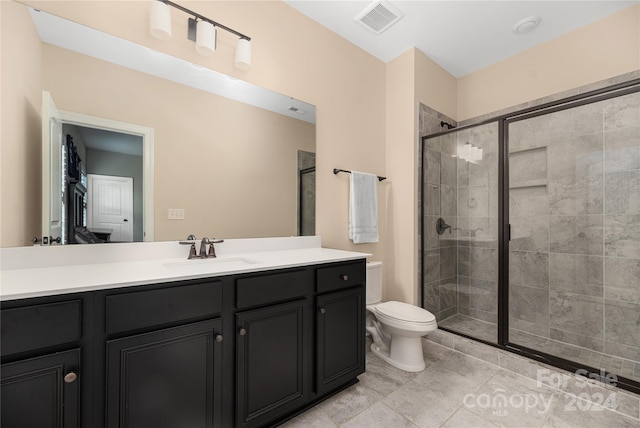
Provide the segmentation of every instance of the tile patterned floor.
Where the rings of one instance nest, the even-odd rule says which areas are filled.
[[[620,428],[640,427],[640,396],[590,382],[587,387],[582,379],[503,351],[438,330],[424,344],[427,369],[419,373],[409,373],[393,368],[368,351],[366,372],[359,377],[360,382],[282,425],[287,428],[361,428],[407,428],[426,427],[461,428],[503,427],[560,428]]]
[[[640,362],[634,361],[549,339],[514,329],[510,329],[510,340],[514,343],[542,351],[563,358],[601,369],[608,373],[613,373],[634,380],[640,381]],[[497,325],[479,320],[461,314],[457,314],[439,322],[439,325],[492,343],[497,343]]]

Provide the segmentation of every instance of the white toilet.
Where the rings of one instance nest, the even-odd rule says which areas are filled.
[[[405,303],[393,301],[381,302],[382,280],[382,262],[368,262],[366,269],[366,307],[367,311],[366,326],[367,333],[371,335],[373,342],[371,346],[372,352],[393,366],[409,372],[417,372],[425,370],[425,366],[421,338],[437,329],[436,317],[425,309]]]

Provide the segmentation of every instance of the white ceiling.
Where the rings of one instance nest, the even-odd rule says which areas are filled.
[[[390,0],[391,4],[404,13],[404,17],[383,33],[376,35],[355,21],[355,17],[370,4],[371,0],[284,0],[291,6],[384,62],[388,62],[414,46],[457,78],[496,62],[640,2],[630,1],[575,0],[571,1],[476,1]],[[517,21],[533,15],[541,16],[542,20],[537,29],[532,32],[521,35],[513,33],[512,28]]]

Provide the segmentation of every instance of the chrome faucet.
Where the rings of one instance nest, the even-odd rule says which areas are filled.
[[[189,249],[188,259],[198,258],[200,257],[196,254],[196,250],[195,245],[196,239],[195,235],[190,235],[188,236],[186,241],[179,241],[180,246],[181,245],[190,245],[190,251]]]
[[[217,257],[216,254],[214,244],[224,242],[224,240],[212,240],[206,237],[202,238],[200,245],[199,253],[196,253],[196,248],[195,246],[197,238],[193,235],[189,235],[186,241],[179,241],[179,244],[184,245],[190,245],[190,249],[188,259],[192,259],[196,258],[198,259],[213,258]]]
[[[209,250],[208,253],[202,258],[207,257],[215,258],[217,257],[214,244],[224,242],[224,240],[223,239],[217,240],[216,239],[210,240],[206,238],[202,238],[204,242],[204,239],[207,239],[209,246]],[[203,250],[202,244],[201,247],[201,254]]]
[[[203,237],[201,241],[199,254],[198,257],[201,258],[207,258],[208,256],[207,250],[207,246],[211,244],[211,242],[209,238],[205,237]]]

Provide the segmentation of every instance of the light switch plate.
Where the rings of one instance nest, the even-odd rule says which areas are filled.
[[[171,220],[184,220],[185,216],[184,209],[174,209],[170,208],[169,210],[168,208],[168,219]]]

